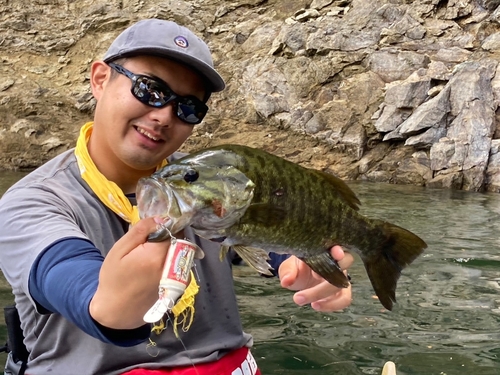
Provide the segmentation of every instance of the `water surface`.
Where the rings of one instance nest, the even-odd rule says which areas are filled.
[[[424,255],[404,271],[398,284],[397,295],[398,303],[391,313],[384,309],[376,299],[359,257],[352,270],[354,300],[352,306],[340,313],[322,314],[305,307],[296,307],[291,300],[291,294],[280,290],[275,280],[256,277],[249,270],[239,270],[236,279],[244,326],[255,338],[255,355],[265,374],[307,374],[320,375],[343,374],[380,374],[384,361],[391,360],[396,363],[398,374],[415,375],[447,375],[464,374],[487,375],[500,374],[500,238],[500,195],[441,190],[432,190],[419,187],[363,183],[349,183],[362,202],[362,212],[368,216],[381,218],[410,229],[422,237],[429,245]]]
[[[392,360],[397,364],[398,375],[453,375],[460,374],[491,375],[500,373],[500,241],[500,195],[441,190],[432,190],[418,187],[363,183],[349,183],[362,202],[362,214],[387,220],[411,230],[422,237],[429,245],[426,253],[404,272],[398,284],[397,295],[398,302],[392,312],[385,311],[375,297],[359,257],[352,269],[354,300],[352,306],[342,312],[325,314],[316,312],[307,307],[298,307],[291,301],[292,293],[280,288],[276,279],[262,278],[246,267],[236,267],[235,282],[244,326],[255,338],[254,354],[264,374],[350,375],[379,374],[385,361]],[[0,194],[23,174],[13,172],[0,172]],[[0,276],[0,303],[4,306],[12,301],[10,289],[4,279]],[[0,323],[0,343],[5,342],[6,334],[3,319]],[[0,356],[0,364],[6,357]]]

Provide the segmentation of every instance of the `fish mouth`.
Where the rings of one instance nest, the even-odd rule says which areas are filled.
[[[148,217],[160,217],[167,220],[172,214],[173,208],[172,206],[175,201],[172,190],[167,188],[158,180],[154,177],[148,177],[146,178],[141,178],[138,183],[136,191],[137,206],[139,211],[139,215],[141,219]]]
[[[157,178],[153,175],[139,180],[136,191],[137,205],[140,219],[151,217],[160,217],[164,222],[163,227],[175,234],[190,224],[193,216],[193,211],[189,204],[183,200],[181,196],[168,184]]]

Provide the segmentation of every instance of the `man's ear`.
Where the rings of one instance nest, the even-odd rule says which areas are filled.
[[[102,61],[96,61],[91,64],[90,82],[92,93],[95,99],[99,100],[108,82],[111,75],[111,68],[107,64]]]

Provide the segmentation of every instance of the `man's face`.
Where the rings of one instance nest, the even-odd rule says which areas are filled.
[[[123,74],[116,73],[111,77],[112,68],[101,62],[92,65],[92,90],[97,102],[94,120],[94,130],[89,146],[89,151],[99,169],[106,175],[106,170],[117,168],[138,172],[143,171],[148,173],[165,158],[177,150],[191,134],[194,126],[184,122],[176,116],[176,106],[175,101],[162,108],[155,108],[142,103],[131,94],[132,81]],[[163,80],[177,94],[183,96],[192,95],[203,101],[205,93],[205,86],[201,77],[193,71],[181,64],[162,58],[150,56],[140,56],[127,59],[120,65],[135,74],[140,74]]]

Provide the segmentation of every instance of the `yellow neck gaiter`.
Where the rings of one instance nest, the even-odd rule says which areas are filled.
[[[108,180],[97,168],[89,154],[87,145],[93,130],[93,122],[88,122],[81,128],[75,150],[75,154],[80,172],[83,179],[97,196],[101,202],[126,221],[133,225],[140,219],[137,206],[133,206],[120,188],[113,182]],[[177,337],[177,325],[181,323],[183,331],[187,331],[191,325],[194,317],[194,303],[195,297],[199,290],[196,280],[191,270],[191,280],[184,293],[171,310],[174,316],[174,331]],[[164,328],[163,321],[153,327],[153,331],[160,333]],[[159,169],[168,163],[165,161],[156,168]]]

